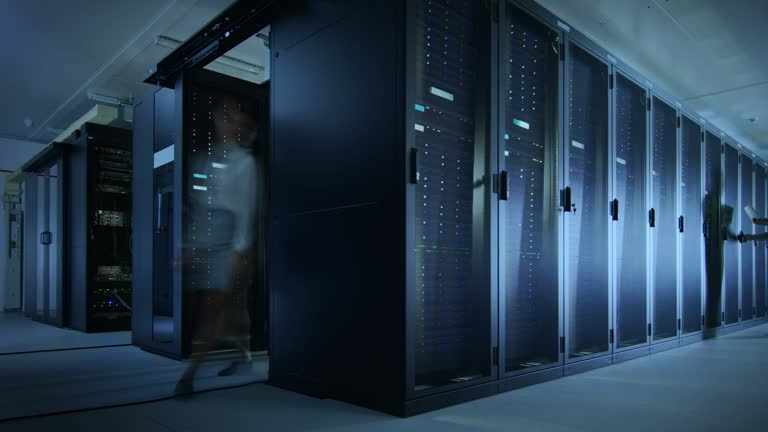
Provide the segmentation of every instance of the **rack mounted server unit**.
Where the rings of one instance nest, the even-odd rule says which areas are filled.
[[[255,261],[242,262],[253,269],[255,280],[239,280],[232,289],[237,297],[236,301],[246,303],[251,321],[251,350],[258,351],[266,350],[266,313],[265,281],[266,207],[264,189],[267,177],[266,157],[268,100],[268,88],[206,70],[185,72],[172,88],[152,88],[135,104],[134,133],[133,248],[134,292],[133,344],[149,351],[175,358],[188,358],[199,350],[201,341],[195,338],[200,302],[206,300],[198,294],[211,287],[211,275],[217,271],[213,255],[204,247],[197,247],[226,237],[227,224],[220,221],[221,212],[210,212],[201,216],[202,203],[214,199],[219,192],[215,177],[229,167],[228,151],[216,138],[213,112],[223,104],[233,101],[256,121],[260,135],[255,155],[258,177],[256,190],[242,190],[242,194],[253,193],[257,198],[258,225],[255,229]],[[217,350],[233,349],[234,345],[225,343],[213,348]],[[242,139],[235,136],[224,136],[227,141]]]
[[[132,169],[131,131],[115,127],[86,123],[69,137],[70,149],[67,166],[69,174],[67,189],[68,269],[69,311],[71,328],[86,332],[126,331],[131,329],[131,217]]]

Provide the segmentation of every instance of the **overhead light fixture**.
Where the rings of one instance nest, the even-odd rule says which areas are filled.
[[[87,98],[93,101],[105,104],[119,106],[133,106],[133,101],[130,99],[122,99],[117,97],[104,95],[93,93],[88,93]]]
[[[237,58],[225,55],[223,55],[213,61],[213,62],[240,70],[244,72],[255,74],[259,74],[265,70],[263,66],[254,64]],[[181,46],[182,42],[166,36],[159,35],[155,39],[155,45],[160,46],[174,50]]]

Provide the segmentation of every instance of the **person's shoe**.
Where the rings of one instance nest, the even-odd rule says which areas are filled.
[[[191,396],[194,392],[194,384],[192,379],[188,379],[182,378],[177,382],[174,393],[174,397],[179,398],[183,398]]]
[[[744,231],[740,231],[740,232],[737,237],[737,238],[740,243],[744,243],[747,241],[743,232]]]

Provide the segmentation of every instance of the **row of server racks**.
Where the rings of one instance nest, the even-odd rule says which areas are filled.
[[[132,179],[131,130],[86,122],[64,142],[51,144],[23,167],[25,178],[22,186],[23,206],[23,262],[22,285],[23,309],[26,316],[44,323],[89,332],[126,331],[131,329],[131,187]]]
[[[530,1],[414,0],[399,2],[344,2],[303,13],[287,10],[271,22],[270,281],[270,383],[285,388],[344,400],[400,415],[409,415],[659,351],[759,322],[766,317],[766,243],[737,243],[738,232],[765,232],[744,214],[746,204],[766,214],[766,164],[555,16]]]

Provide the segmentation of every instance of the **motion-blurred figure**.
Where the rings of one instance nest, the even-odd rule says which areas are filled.
[[[768,240],[768,232],[765,232],[757,234],[747,234],[740,232],[738,239],[740,243],[744,243],[750,241]],[[768,218],[760,218],[754,208],[750,205],[745,207],[745,211],[752,220],[753,224],[758,225],[764,226],[768,226]]]
[[[250,367],[250,319],[248,311],[248,295],[253,279],[253,260],[257,218],[257,164],[253,153],[257,137],[257,127],[254,118],[243,110],[234,99],[223,99],[212,113],[215,130],[213,147],[225,158],[219,161],[212,161],[205,157],[198,158],[194,171],[205,173],[207,193],[193,194],[190,200],[190,218],[208,218],[209,232],[199,236],[205,240],[193,240],[185,245],[183,268],[187,279],[196,283],[195,301],[198,305],[196,339],[202,345],[176,386],[176,395],[188,394],[194,391],[194,377],[211,348],[218,342],[234,343],[241,351],[241,358],[218,373],[223,376],[234,374],[241,368]],[[201,263],[196,249],[206,262]]]

